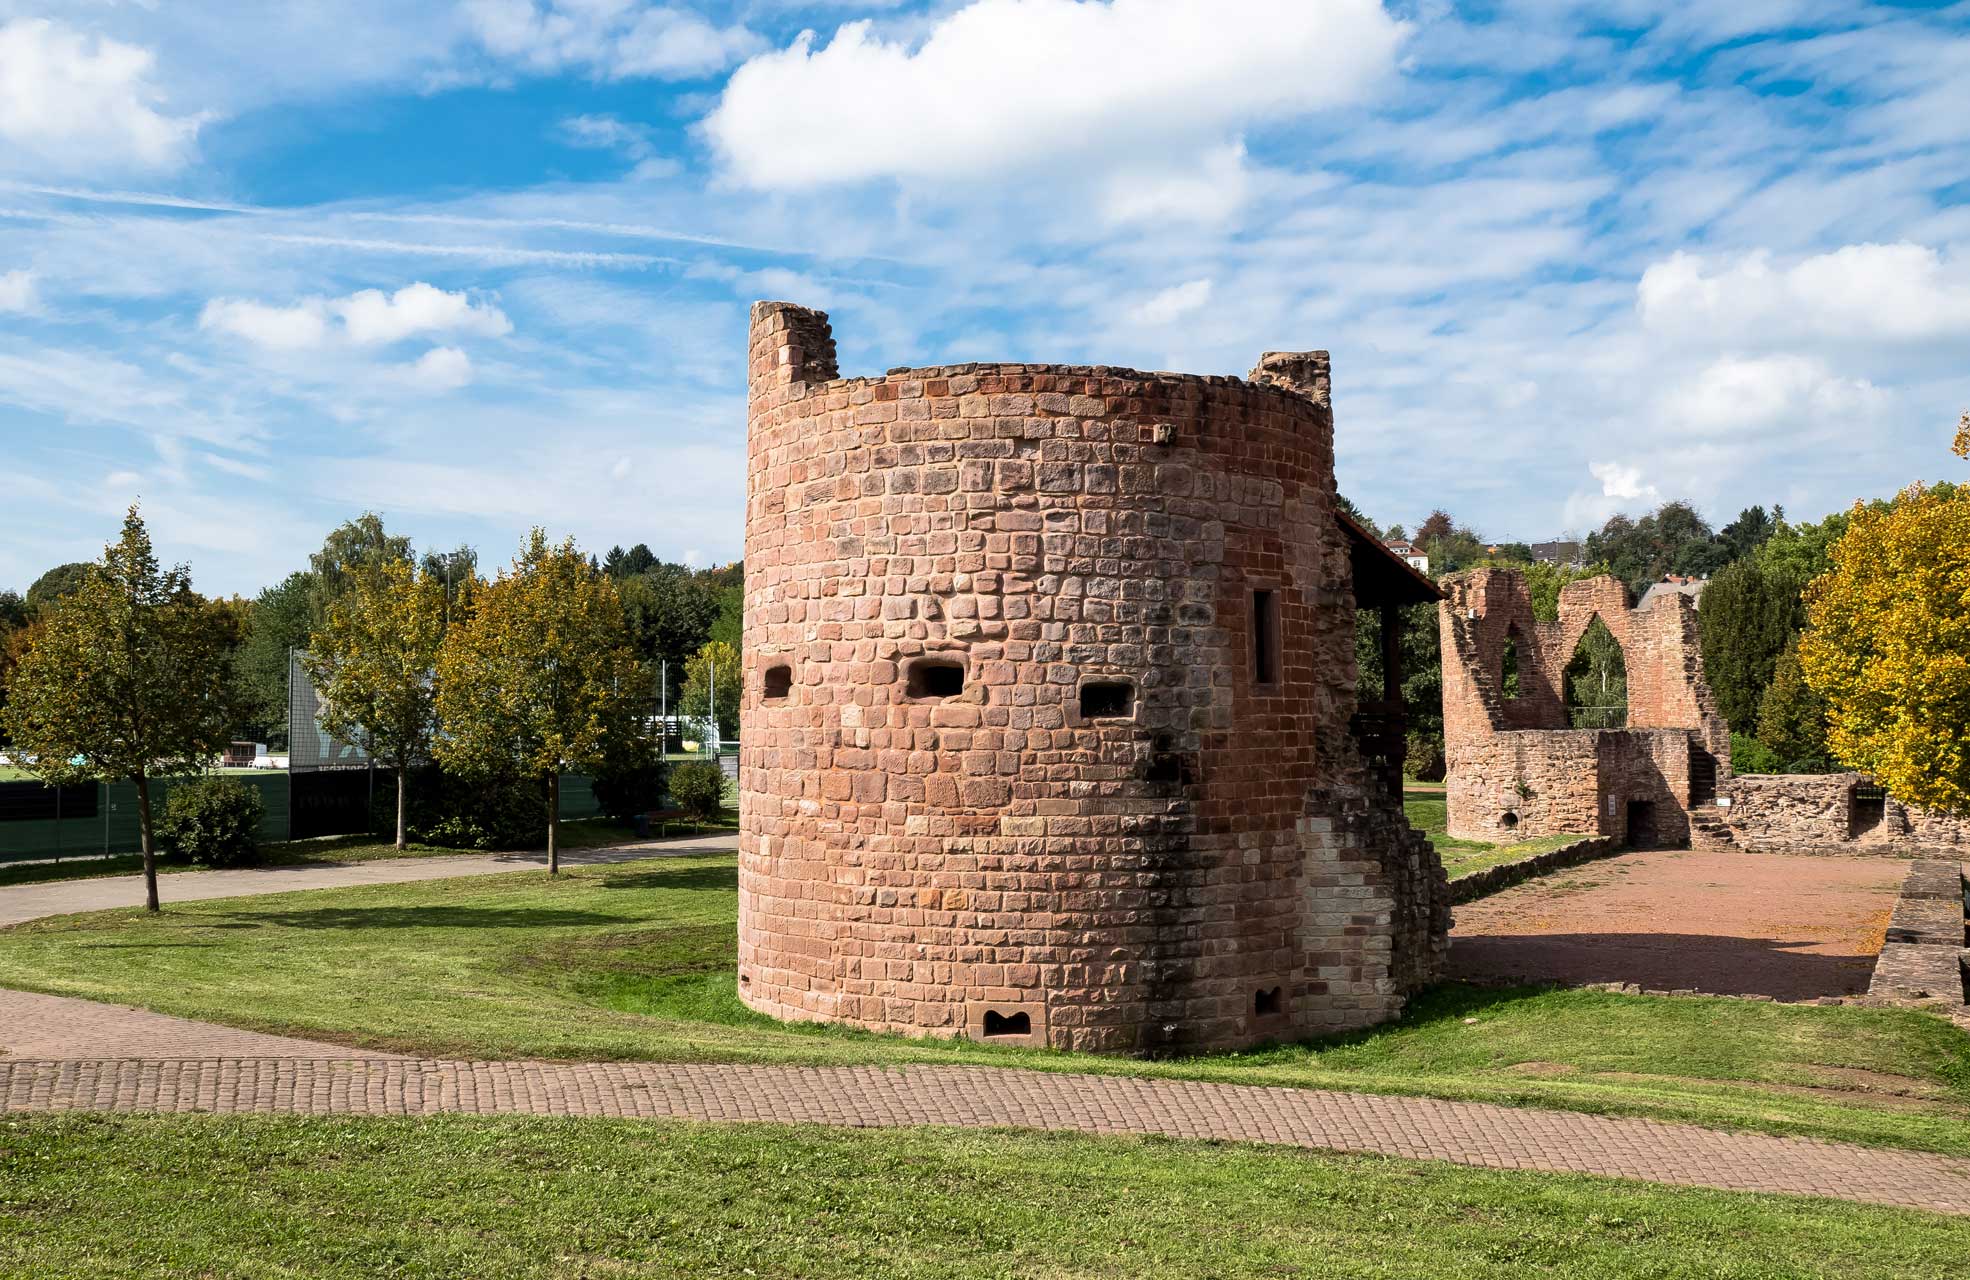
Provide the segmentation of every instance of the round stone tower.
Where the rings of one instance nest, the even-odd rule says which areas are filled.
[[[772,1016],[1071,1049],[1154,1052],[1238,1046],[1369,1024],[1391,1017],[1440,964],[1449,912],[1440,864],[1364,758],[1349,728],[1357,694],[1352,551],[1337,517],[1326,353],[1267,355],[1250,380],[1021,363],[896,370],[881,378],[839,379],[827,316],[783,303],[760,303],[752,310],[745,632],[747,665],[741,736],[740,997]]]

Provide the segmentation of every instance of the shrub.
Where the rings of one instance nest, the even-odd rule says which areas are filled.
[[[407,793],[406,832],[413,841],[444,847],[480,850],[530,849],[540,843],[545,825],[545,794],[542,781],[506,775],[463,777],[430,764],[412,770]],[[379,786],[371,821],[374,830],[394,831],[394,787]]]
[[[157,827],[158,845],[167,856],[217,868],[226,868],[256,865],[261,859],[256,836],[264,808],[257,790],[239,781],[221,776],[207,776],[172,788],[167,795]]]
[[[724,790],[724,775],[717,763],[706,761],[693,761],[678,765],[671,772],[669,790],[673,803],[696,819],[703,821],[717,820],[722,809]]]
[[[1783,762],[1776,753],[1755,738],[1742,733],[1732,733],[1731,761],[1733,772],[1740,774],[1771,774],[1783,772]]]
[[[663,801],[665,770],[661,762],[645,761],[622,769],[598,773],[592,780],[593,794],[602,811],[616,821],[629,821],[660,806]]]

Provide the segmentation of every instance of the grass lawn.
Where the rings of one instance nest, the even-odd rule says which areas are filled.
[[[860,1132],[797,1127],[450,1117],[416,1120],[59,1116],[0,1121],[0,1272],[26,1276],[513,1276],[1090,1277],[1527,1277],[1960,1277],[1970,1223],[1937,1215],[1812,1200],[1675,1189],[1584,1177],[1472,1170],[1444,1164],[1170,1140],[928,1129]]]
[[[576,867],[554,882],[541,872],[176,904],[154,919],[129,910],[56,918],[0,930],[0,985],[120,1002],[243,1027],[429,1056],[828,1063],[962,1062],[1443,1096],[1621,1113],[1970,1154],[1970,1038],[1934,1016],[1902,1010],[1776,1005],[1721,999],[1632,997],[1589,991],[1440,987],[1417,1000],[1402,1023],[1330,1041],[1153,1063],[874,1035],[841,1028],[783,1025],[744,1009],[735,996],[736,867],[730,856]]]
[[[264,866],[332,865],[398,858],[473,855],[475,850],[410,842],[405,850],[398,851],[391,840],[369,835],[350,835],[299,841],[273,842],[261,846]],[[55,862],[41,861],[0,866],[0,887],[141,873],[141,855],[121,854],[108,857],[84,857]],[[563,821],[558,837],[561,851],[611,847],[641,841],[633,829],[604,818]],[[652,839],[737,830],[737,807],[727,806],[719,820],[694,829],[689,823],[670,822],[667,829],[653,829]],[[199,871],[207,868],[182,863],[159,862],[160,875]],[[544,851],[544,839],[533,851]]]
[[[1453,879],[1498,865],[1554,850],[1584,837],[1578,834],[1563,834],[1508,844],[1494,844],[1449,838],[1446,834],[1447,806],[1442,787],[1420,788],[1411,783],[1404,792],[1404,810],[1410,824],[1427,835],[1438,852],[1448,875]]]

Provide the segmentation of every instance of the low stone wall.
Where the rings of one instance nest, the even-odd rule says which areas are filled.
[[[1970,1004],[1970,919],[1970,884],[1966,884],[1961,863],[1941,859],[1916,861],[1905,878],[1870,985],[1869,995],[1901,1000],[1937,1001],[1960,1010]]]
[[[1584,864],[1623,851],[1618,841],[1606,836],[1582,839],[1548,852],[1477,871],[1450,881],[1450,894],[1453,905],[1477,900],[1529,879],[1554,871]]]
[[[1948,856],[1970,852],[1970,821],[1905,806],[1889,796],[1876,814],[1857,811],[1855,793],[1871,783],[1863,774],[1849,773],[1813,775],[1739,775],[1720,784],[1720,809],[1736,843],[1747,851],[1801,854],[1840,854],[1873,853],[1901,857],[1933,853]]]

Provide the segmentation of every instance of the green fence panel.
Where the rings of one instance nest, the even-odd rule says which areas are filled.
[[[141,850],[140,816],[135,785],[126,781],[99,787],[97,815],[85,818],[0,823],[0,862],[136,853]],[[289,777],[284,771],[229,775],[257,790],[264,810],[257,835],[264,842],[286,840],[289,833]],[[154,815],[160,815],[168,791],[193,779],[177,778],[152,781],[149,786]]]
[[[560,791],[560,817],[564,820],[584,819],[600,815],[602,810],[594,795],[591,777],[565,773],[561,778]]]

